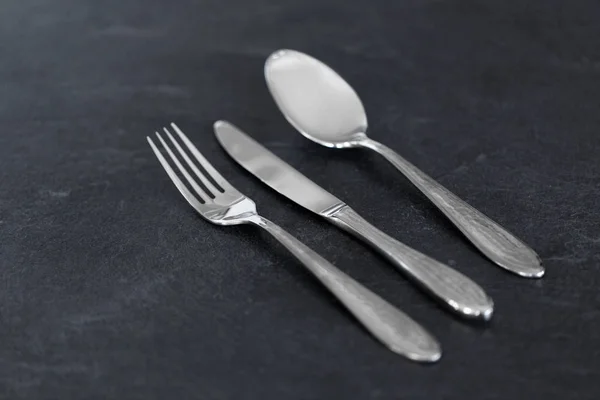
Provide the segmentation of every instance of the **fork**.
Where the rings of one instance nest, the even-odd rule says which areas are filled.
[[[182,131],[172,122],[172,128],[187,149],[187,153],[167,128],[163,128],[172,145],[196,178],[193,177],[160,134],[155,132],[158,139],[173,163],[186,180],[192,191],[182,181],[150,137],[146,138],[159,161],[177,188],[187,201],[203,218],[216,225],[228,225],[251,224],[261,227],[274,237],[298,259],[354,316],[369,332],[394,352],[414,361],[425,362],[435,362],[441,358],[441,349],[435,338],[408,316],[337,268],[283,229],[257,213],[255,203],[228,183],[205,158]],[[199,169],[196,163],[205,171]]]

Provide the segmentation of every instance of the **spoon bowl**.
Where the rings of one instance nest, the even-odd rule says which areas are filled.
[[[320,61],[303,53],[292,50],[279,50],[268,58],[265,65],[265,76],[267,84],[277,104],[289,122],[306,137],[324,146],[339,148],[356,147],[360,141],[366,139],[367,119],[365,110],[359,97],[352,87],[332,69]]]

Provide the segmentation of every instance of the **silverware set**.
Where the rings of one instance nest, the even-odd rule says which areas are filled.
[[[534,251],[495,222],[462,200],[389,148],[367,137],[367,118],[362,102],[350,85],[328,66],[305,54],[290,50],[279,50],[266,60],[265,75],[267,85],[280,110],[291,124],[304,136],[322,145],[333,148],[363,147],[376,151],[387,159],[415,186],[433,202],[481,252],[497,265],[522,277],[539,278],[545,273],[540,259]],[[441,349],[436,339],[414,320],[347,275],[274,223],[259,215],[254,202],[234,188],[213,167],[180,129],[171,123],[171,130],[163,128],[168,141],[157,132],[157,139],[168,156],[164,156],[151,138],[147,138],[157,158],[175,185],[191,206],[206,220],[217,225],[253,224],[266,230],[296,257],[351,313],[366,329],[391,350],[412,360],[422,362],[435,362],[441,358]],[[453,314],[469,319],[489,320],[493,314],[493,301],[480,286],[458,271],[415,250],[384,233],[364,219],[348,205],[310,180],[231,123],[218,120],[214,125],[215,134],[220,144],[235,161],[260,180],[286,197],[360,239],[376,250],[402,273]]]

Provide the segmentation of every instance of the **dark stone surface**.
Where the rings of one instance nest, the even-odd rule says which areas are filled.
[[[0,15],[0,318],[0,396],[7,399],[449,399],[598,399],[600,395],[600,252],[600,26],[598,1],[322,0],[227,0],[183,1],[115,0],[3,0]],[[547,277],[540,281],[521,280],[491,265],[413,188],[382,159],[365,151],[332,151],[305,140],[286,123],[271,100],[262,77],[263,62],[271,51],[283,47],[305,51],[333,66],[357,89],[369,113],[372,137],[383,141],[538,250],[547,267]],[[145,136],[175,120],[230,181],[257,202],[259,209],[344,270],[427,326],[441,340],[446,354],[439,364],[427,367],[408,362],[381,347],[273,240],[252,227],[219,228],[200,220],[178,194],[146,145]],[[227,158],[212,135],[211,122],[222,117],[236,123],[283,158],[347,202],[384,231],[426,253],[451,264],[480,283],[496,300],[496,317],[488,328],[453,319],[399,276],[392,267],[360,243],[262,186]]]

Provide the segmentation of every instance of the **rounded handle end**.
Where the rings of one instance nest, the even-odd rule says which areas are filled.
[[[468,304],[459,304],[452,301],[448,301],[449,306],[457,311],[463,316],[470,319],[477,319],[485,321],[488,321],[492,318],[494,310],[494,304],[491,298],[484,294],[484,300],[477,304],[472,303]]]

